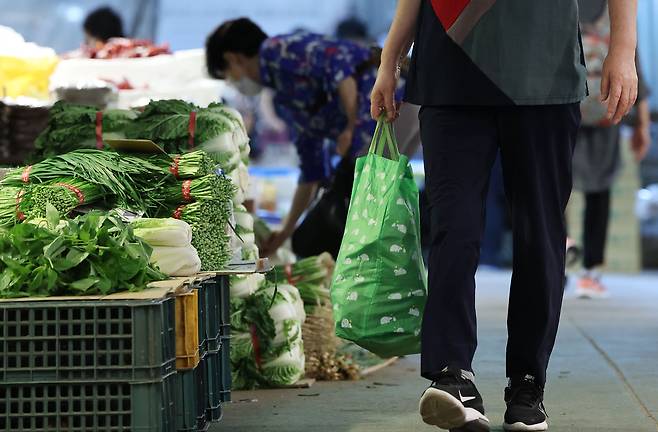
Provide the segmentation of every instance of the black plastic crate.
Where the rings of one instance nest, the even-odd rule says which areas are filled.
[[[207,423],[205,414],[206,388],[205,363],[203,358],[196,368],[188,370],[180,370],[177,372],[176,383],[175,406],[176,428],[176,432],[191,432],[205,429]]]
[[[0,431],[56,432],[171,432],[175,432],[174,406],[173,401],[175,372],[159,381],[137,383],[123,382],[90,382],[28,383],[6,384],[0,386]]]
[[[229,349],[229,344],[227,340],[219,351],[209,351],[207,354],[208,398],[207,411],[211,417],[217,417],[217,414],[210,414],[223,403],[231,401],[231,375]],[[221,416],[221,409],[220,411],[218,421]]]
[[[5,383],[36,381],[48,382],[61,381],[126,381],[159,379],[175,370],[175,306],[173,298],[144,301],[107,300],[103,301],[36,301],[0,303],[0,380]]]
[[[226,276],[218,276],[214,278],[206,280],[202,284],[207,309],[206,318],[207,351],[218,351],[221,347],[222,339],[230,336],[230,293],[229,278]]]

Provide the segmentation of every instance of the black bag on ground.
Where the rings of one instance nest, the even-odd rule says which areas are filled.
[[[294,232],[292,238],[292,244],[293,252],[301,258],[315,256],[327,251],[336,259],[339,251],[345,228],[354,177],[355,162],[350,158],[343,158],[336,169],[329,185],[321,190],[304,219]]]

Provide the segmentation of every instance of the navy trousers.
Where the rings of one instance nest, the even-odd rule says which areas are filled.
[[[485,215],[485,204],[490,174],[498,149],[501,155],[505,191],[512,218],[514,241],[513,271],[508,311],[507,377],[531,375],[541,384],[545,382],[547,365],[555,342],[563,295],[566,231],[564,214],[572,186],[572,156],[581,115],[578,104],[545,106],[473,107],[423,107],[419,114],[425,164],[426,184],[431,216],[431,245],[429,259],[429,294],[422,327],[422,375],[431,380],[447,365],[470,371],[477,344],[474,278],[478,263]]]

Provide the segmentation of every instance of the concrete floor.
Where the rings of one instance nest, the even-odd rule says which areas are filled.
[[[611,276],[606,279],[613,295],[609,300],[589,301],[573,298],[573,288],[567,292],[561,328],[550,367],[546,401],[552,431],[587,432],[621,431],[628,432],[658,432],[658,275],[636,276]],[[299,432],[306,431],[357,432],[428,431],[434,429],[423,424],[417,414],[417,399],[427,383],[418,376],[419,358],[414,355],[360,382],[318,383],[308,390],[269,390],[234,392],[233,403],[226,407],[224,421],[214,426],[213,431],[228,430],[232,432],[271,431]],[[483,396],[494,431],[500,431],[504,409],[502,390],[505,385],[504,366],[506,299],[509,274],[504,272],[485,272],[478,275],[479,350],[476,356],[477,383]]]

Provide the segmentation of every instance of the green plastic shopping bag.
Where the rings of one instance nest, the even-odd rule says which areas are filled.
[[[427,291],[426,275],[421,253],[418,191],[407,156],[400,155],[391,123],[379,120],[368,154],[356,161],[355,176],[346,226],[332,282],[331,292],[337,336],[353,342],[382,357],[418,353],[420,349],[420,331]],[[384,156],[385,147],[389,149],[390,159]]]

